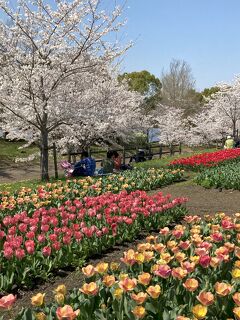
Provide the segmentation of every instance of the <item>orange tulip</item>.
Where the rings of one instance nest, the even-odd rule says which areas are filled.
[[[172,271],[172,276],[179,279],[180,280],[181,280],[185,277],[187,276],[187,270],[184,269],[180,267],[176,267],[178,268],[173,268]]]
[[[214,295],[210,292],[202,291],[197,297],[198,300],[202,305],[207,306],[212,305],[214,302]]]
[[[190,318],[183,316],[177,316],[176,320],[192,320]]]
[[[229,294],[231,292],[232,288],[232,286],[230,284],[217,282],[214,287],[216,291],[217,294],[221,296],[225,296]]]
[[[15,301],[16,301],[16,296],[12,295],[14,294],[10,294],[6,296],[3,296],[0,300],[0,310],[3,309],[10,309]]]
[[[131,294],[131,298],[138,304],[143,304],[147,298],[147,294],[143,292],[139,292],[138,294],[133,293]]]
[[[138,319],[142,319],[146,314],[145,308],[141,306],[137,306],[132,310],[134,311],[132,311],[136,318]]]
[[[83,274],[87,277],[92,277],[95,273],[95,269],[92,265],[88,265],[88,266],[82,268],[82,270]]]
[[[197,280],[193,278],[188,278],[190,279],[187,279],[183,285],[186,289],[187,290],[191,292],[195,291],[198,287],[199,285],[198,280]]]
[[[235,252],[234,250],[235,255],[239,260],[240,258],[240,247],[235,247]]]
[[[126,292],[133,290],[135,288],[137,284],[137,280],[135,278],[131,279],[130,278],[126,278],[126,279],[120,281],[119,283],[119,287],[125,291],[128,291]]]
[[[236,292],[233,296],[234,297],[232,297],[234,301],[237,305],[238,306],[240,306],[240,292]]]
[[[56,311],[57,319],[62,320],[72,320],[76,318],[79,315],[80,311],[79,309],[75,311],[73,311],[72,307],[70,305],[66,305],[63,307],[58,307]]]
[[[89,283],[85,283],[80,290],[82,292],[87,295],[91,295],[93,296],[97,294],[98,292],[98,288],[96,283],[95,282],[91,282]]]
[[[144,259],[147,263],[148,262],[152,260],[154,256],[154,252],[152,251],[144,251]]]
[[[105,286],[110,287],[114,284],[115,284],[116,281],[114,276],[112,275],[105,275],[102,281],[105,285]]]
[[[143,252],[147,250],[151,250],[152,246],[150,243],[140,243],[142,244],[138,244],[137,249],[139,252]]]
[[[207,313],[207,307],[200,304],[197,305],[196,305],[192,308],[192,312],[194,316],[198,319],[204,319]]]
[[[240,320],[240,307],[235,307],[233,310],[233,312],[237,320]]]
[[[150,282],[152,277],[151,276],[149,273],[143,273],[138,276],[138,281],[139,283],[144,285],[147,286]]]
[[[159,296],[161,292],[161,289],[159,285],[157,285],[153,286],[148,287],[148,289],[146,290],[149,295],[154,299],[157,299]]]
[[[216,257],[211,257],[210,264],[211,267],[214,268],[218,267],[220,263],[220,259]]]

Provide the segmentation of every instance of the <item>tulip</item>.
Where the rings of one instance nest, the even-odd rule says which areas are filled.
[[[95,269],[92,265],[88,265],[88,266],[82,268],[82,270],[83,274],[87,277],[92,277],[95,273]]]
[[[66,287],[63,283],[62,285],[60,285],[53,291],[57,294],[60,293],[64,295],[66,295],[67,291]]]
[[[110,266],[110,270],[115,271],[119,269],[120,264],[115,262],[111,262]]]
[[[224,296],[228,295],[231,291],[232,290],[232,286],[230,284],[217,282],[214,287],[217,294],[223,297]]]
[[[236,279],[240,279],[240,268],[235,268],[231,271],[233,272],[231,273],[233,278]]]
[[[55,301],[59,304],[62,305],[64,302],[65,298],[64,294],[60,293],[57,293],[54,297]]]
[[[126,279],[120,281],[119,283],[119,287],[125,291],[127,291],[127,292],[132,290],[136,287],[137,283],[136,279],[135,278],[131,279],[130,278],[126,278]]]
[[[171,274],[171,268],[166,264],[162,265],[157,266],[157,268],[158,269],[154,270],[154,274],[159,276],[165,279],[167,279]]]
[[[38,294],[32,297],[31,300],[31,304],[36,307],[39,307],[43,305],[44,301],[45,293],[44,294],[40,293],[38,293]]]
[[[172,276],[179,279],[180,280],[181,280],[185,277],[187,276],[187,270],[184,269],[180,267],[176,267],[178,268],[173,268],[172,271]]]
[[[3,296],[0,300],[0,311],[1,309],[5,309],[9,310],[12,306],[13,304],[16,300],[16,296],[12,295],[14,294],[10,294],[6,296]]]
[[[46,320],[47,318],[46,314],[42,313],[44,312],[40,312],[35,314],[35,319],[38,320]]]
[[[234,301],[237,305],[238,306],[240,306],[240,292],[236,292],[233,296],[234,297],[232,297]]]
[[[198,319],[204,319],[207,313],[207,307],[200,304],[197,305],[196,305],[192,308],[192,312],[194,316]]]
[[[143,273],[138,276],[138,281],[139,283],[144,285],[147,286],[150,282],[152,277],[151,276],[149,273]]]
[[[105,275],[102,281],[105,285],[105,286],[110,287],[114,284],[115,284],[116,281],[114,276],[112,275]]]
[[[117,288],[117,290],[116,288],[113,294],[113,295],[116,299],[120,299],[122,297],[123,291],[121,288]]]
[[[188,278],[190,279],[187,279],[183,285],[186,289],[187,290],[191,292],[195,291],[198,287],[199,283],[197,282],[199,281],[193,278]]]
[[[59,320],[72,320],[76,318],[80,313],[80,310],[73,311],[72,307],[69,305],[64,305],[66,306],[57,308],[56,312],[57,318]]]
[[[89,283],[85,283],[80,290],[82,292],[87,295],[91,295],[93,296],[97,294],[98,292],[98,288],[96,283],[95,282],[91,282]]]
[[[159,285],[157,285],[153,286],[148,287],[148,289],[146,290],[149,295],[154,299],[157,299],[159,296],[161,292],[161,289]]]
[[[103,274],[107,272],[108,268],[108,263],[101,262],[97,264],[95,268],[95,271],[101,274]]]
[[[183,316],[177,316],[176,320],[192,320],[190,318]]]
[[[144,307],[140,306],[136,306],[133,310],[134,311],[132,311],[135,316],[137,319],[141,319],[146,315],[146,311]]]
[[[214,295],[210,292],[202,291],[197,297],[198,301],[203,305],[206,306],[212,305],[214,302]]]
[[[211,261],[211,257],[208,255],[203,255],[205,256],[201,256],[199,260],[199,264],[204,268],[210,267],[209,266]]]
[[[138,294],[133,293],[131,294],[131,298],[138,304],[143,304],[147,298],[147,294],[143,292],[139,292]]]
[[[233,312],[237,320],[240,320],[240,307],[235,307],[233,310]]]

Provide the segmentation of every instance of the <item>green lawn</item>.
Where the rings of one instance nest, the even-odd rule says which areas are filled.
[[[180,155],[178,154],[174,156],[166,156],[160,159],[156,159],[140,163],[135,164],[136,167],[151,168],[161,168],[165,167],[173,160],[178,158],[191,156],[191,155],[200,153],[216,151],[217,150],[212,148],[206,149],[201,149],[203,148],[195,150],[193,153],[184,153]],[[19,182],[9,183],[0,184],[0,191],[7,190],[13,193],[14,192],[18,190],[22,187],[26,187],[33,188],[40,184],[44,185],[47,182],[42,182],[37,179],[33,179],[35,180],[28,180]],[[9,146],[13,142],[9,143],[8,141],[5,146],[5,155],[10,149],[10,158],[12,159],[14,154],[19,154],[13,149],[22,144],[18,142],[14,142],[13,145]],[[27,149],[28,154],[31,154],[34,150],[34,148],[31,148]],[[190,171],[189,174],[189,178],[191,179],[192,177]],[[56,181],[53,179],[51,179],[51,183],[52,182]],[[0,144],[4,145],[0,139]],[[1,154],[3,154],[3,151],[1,150]],[[32,152],[29,151],[32,150]],[[66,178],[61,178],[64,179]]]
[[[173,156],[165,156],[160,159],[156,159],[158,158],[152,160],[140,163],[137,163],[133,166],[145,168],[147,169],[150,168],[160,168],[165,167],[172,161],[176,159],[187,157],[189,157],[195,154],[210,152],[212,152],[216,151],[216,148],[195,148],[190,154],[189,152],[187,153],[177,154]]]
[[[38,152],[39,149],[35,146],[33,146],[18,150],[20,149],[17,149],[27,143],[23,142],[15,141],[9,141],[1,139],[0,140],[0,166],[5,166],[14,163],[15,158],[18,157],[24,158],[27,157],[32,154]]]

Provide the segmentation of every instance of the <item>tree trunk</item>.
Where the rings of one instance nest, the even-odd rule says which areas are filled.
[[[236,120],[233,120],[233,138],[235,138],[236,134]]]
[[[49,180],[48,165],[48,134],[47,130],[42,130],[41,133],[41,161],[40,165],[41,167],[41,180]]]

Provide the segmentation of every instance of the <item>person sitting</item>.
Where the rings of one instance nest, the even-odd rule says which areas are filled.
[[[224,149],[233,149],[234,145],[234,141],[232,137],[229,135],[229,137],[228,135],[224,145]]]
[[[73,169],[72,175],[73,177],[78,176],[93,176],[95,172],[96,166],[96,161],[91,157],[89,155],[87,151],[83,151],[82,153],[81,160],[75,164]]]
[[[131,157],[129,162],[132,163],[134,160],[137,164],[138,162],[142,162],[146,161],[145,154],[144,150],[143,149],[139,149],[136,155],[135,155]]]
[[[235,148],[240,148],[240,139],[237,139],[235,143],[235,147],[234,145]]]
[[[113,152],[108,150],[106,159],[103,159],[101,164],[102,166],[103,167],[99,170],[99,174],[106,174],[113,173],[114,165],[113,156]]]
[[[117,171],[119,171],[121,168],[122,159],[121,158],[117,151],[113,151],[113,155],[114,169]]]

